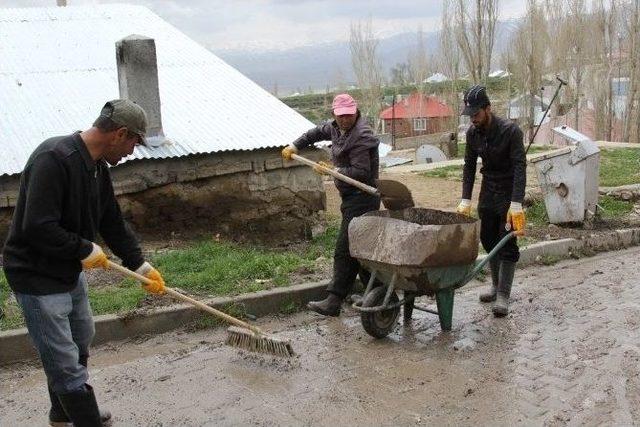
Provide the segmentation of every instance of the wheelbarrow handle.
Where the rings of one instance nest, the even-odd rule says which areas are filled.
[[[491,259],[495,257],[498,252],[503,248],[510,239],[518,237],[515,231],[511,231],[503,237],[491,251],[482,260],[477,263],[473,269],[465,278],[461,283],[456,286],[456,289],[464,285],[474,278],[485,266]]]

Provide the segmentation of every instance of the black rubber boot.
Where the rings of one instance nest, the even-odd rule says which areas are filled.
[[[499,282],[500,266],[501,262],[496,258],[494,258],[489,261],[492,283],[490,291],[481,294],[479,298],[480,302],[486,303],[489,302],[495,302],[497,294],[497,290]]]
[[[65,412],[68,416],[74,427],[102,427],[102,423],[100,418],[100,414],[92,387],[86,384],[83,388],[73,392],[57,395]]]
[[[329,293],[327,297],[323,300],[319,301],[313,301],[309,302],[307,306],[309,309],[326,316],[331,316],[335,317],[339,316],[343,299],[339,296],[332,293]]]
[[[64,410],[57,396],[50,386],[48,388],[51,405],[49,413],[49,425],[53,427],[72,427],[73,425]],[[103,426],[110,425],[111,419],[111,412],[104,410],[100,410],[100,419]],[[79,363],[86,368],[88,365],[88,355],[82,354],[79,357]]]
[[[508,261],[501,261],[499,283],[496,300],[493,306],[492,311],[496,317],[502,317],[507,315],[509,311],[509,301],[515,270],[516,263]]]

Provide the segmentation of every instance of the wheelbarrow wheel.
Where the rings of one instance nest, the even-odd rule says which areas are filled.
[[[400,310],[400,306],[391,309],[374,312],[361,312],[361,320],[363,327],[368,334],[376,338],[384,338],[392,331],[396,324]],[[386,286],[373,288],[364,298],[362,303],[362,307],[375,307],[380,305],[384,302],[384,298],[387,290]],[[394,304],[400,301],[395,291],[391,293],[389,304]]]

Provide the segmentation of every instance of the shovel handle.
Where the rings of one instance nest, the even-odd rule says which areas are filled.
[[[297,154],[291,154],[292,159],[296,160],[307,165],[315,168],[319,168],[329,174],[333,176],[333,177],[353,186],[358,188],[363,191],[376,196],[380,196],[378,189],[363,183],[340,173],[333,169],[324,166],[311,160]]]
[[[165,287],[165,292],[169,295],[177,299],[191,304],[198,308],[239,327],[248,329],[259,335],[263,334],[261,330],[256,327],[220,311],[201,302],[185,295],[169,287]],[[110,268],[120,272],[147,285],[155,283],[148,278],[109,260],[108,263]]]

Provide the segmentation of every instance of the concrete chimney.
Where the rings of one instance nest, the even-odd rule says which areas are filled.
[[[127,99],[137,103],[145,110],[148,119],[147,140],[152,145],[160,143],[164,140],[161,117],[161,108],[159,92],[158,73],[156,50],[154,39],[138,35],[130,35],[116,43],[116,52],[120,98]]]

